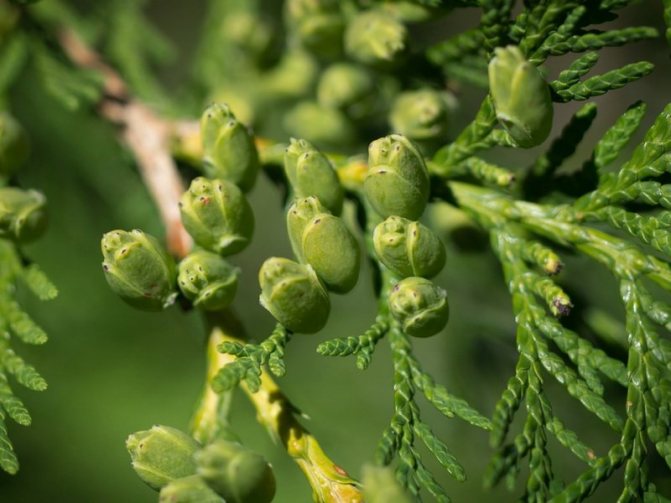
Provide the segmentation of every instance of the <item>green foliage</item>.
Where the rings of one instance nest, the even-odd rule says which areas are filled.
[[[279,323],[269,337],[259,344],[243,344],[231,342],[225,342],[218,348],[221,352],[235,356],[236,360],[221,369],[213,381],[213,386],[220,391],[232,389],[242,381],[253,391],[259,390],[262,367],[267,365],[271,372],[278,377],[286,374],[286,367],[283,359],[284,355],[284,350],[291,337],[291,333]]]
[[[671,169],[671,104],[659,114],[640,141],[636,136],[648,109],[640,100],[627,108],[575,167],[572,157],[584,154],[599,109],[593,100],[651,74],[654,64],[644,60],[610,65],[593,75],[601,50],[658,38],[654,27],[609,25],[630,0],[418,0],[413,2],[308,0],[211,2],[184,93],[167,93],[154,67],[169,62],[172,50],[145,17],[141,0],[108,0],[90,20],[60,3],[31,6],[2,2],[0,26],[0,107],[5,118],[12,86],[26,73],[70,109],[83,109],[114,121],[112,111],[144,102],[157,113],[201,117],[199,133],[171,117],[159,117],[164,144],[151,147],[186,162],[178,172],[188,179],[201,170],[179,202],[183,226],[203,250],[181,252],[180,279],[183,307],[197,306],[216,312],[208,317],[214,335],[224,330],[238,275],[221,257],[241,252],[252,240],[255,215],[244,193],[253,188],[259,170],[283,190],[289,239],[296,259],[269,257],[259,269],[260,303],[277,322],[271,334],[258,344],[226,333],[211,352],[201,414],[212,444],[201,446],[177,429],[156,449],[143,432],[128,442],[137,472],[168,501],[271,501],[275,490],[273,475],[263,457],[214,436],[227,430],[231,391],[241,384],[257,408],[270,395],[274,402],[257,415],[304,470],[317,498],[342,485],[361,497],[357,484],[325,455],[314,438],[296,425],[295,411],[270,378],[286,374],[285,350],[294,333],[317,333],[326,325],[331,309],[330,293],[350,293],[359,277],[361,240],[372,270],[377,309],[373,324],[361,335],[334,337],[316,346],[320,356],[355,356],[358,369],[368,369],[378,343],[388,342],[391,354],[393,411],[374,454],[377,467],[364,476],[365,497],[449,501],[447,491],[429,467],[429,457],[457,482],[468,476],[452,445],[423,417],[420,404],[489,432],[493,454],[484,476],[487,488],[504,481],[512,489],[523,472],[522,501],[580,502],[594,493],[605,480],[622,476],[620,501],[661,501],[651,460],[659,457],[671,468],[671,346],[667,333],[671,328]],[[448,323],[448,300],[439,272],[449,261],[434,225],[420,219],[434,202],[450,204],[466,214],[487,234],[512,302],[517,360],[489,419],[435,380],[415,355],[411,338],[438,335]],[[47,339],[14,299],[19,280],[43,300],[53,298],[57,291],[36,265],[26,265],[16,243],[24,240],[23,227],[31,223],[18,203],[0,207],[0,249],[0,405],[0,467],[13,474],[18,466],[6,433],[5,417],[27,425],[31,417],[9,386],[8,375],[29,389],[45,389],[44,380],[10,348],[11,336],[35,345]],[[103,238],[104,266],[112,288],[136,306],[162,309],[176,300],[174,263],[159,244],[142,233],[115,232]],[[621,353],[584,329],[599,318],[596,303],[558,273],[575,267],[568,254],[593,260],[615,279],[624,316]],[[0,129],[1,206],[3,194],[37,194],[19,189],[14,176],[23,156],[14,124]],[[571,424],[570,412],[559,406],[553,388],[610,432],[611,444],[603,449]],[[487,92],[470,120],[456,135],[455,99],[465,109],[459,91],[474,85]],[[478,24],[446,37],[443,29],[461,7],[478,8]],[[569,481],[554,462],[554,442],[573,456],[583,472]],[[554,139],[545,144],[563,104],[585,100]],[[63,26],[93,51],[93,59],[72,58]],[[531,149],[520,170],[499,150]],[[142,163],[150,165],[128,137],[127,124],[119,118],[122,136]],[[565,63],[553,78],[543,66],[557,56]],[[122,93],[110,95],[110,75],[124,80]],[[664,1],[664,20],[671,27],[671,3]]]
[[[47,387],[47,383],[34,367],[25,361],[14,351],[13,344],[14,338],[29,345],[41,345],[47,341],[47,335],[30,317],[22,308],[16,298],[17,287],[22,282],[41,300],[52,300],[57,294],[57,289],[47,278],[43,271],[35,264],[27,264],[16,245],[4,239],[0,239],[0,316],[0,332],[2,336],[0,346],[0,468],[9,473],[15,474],[20,466],[8,436],[6,421],[7,416],[24,427],[31,424],[31,416],[21,400],[14,394],[9,381],[10,376],[24,387],[36,391],[44,391]]]

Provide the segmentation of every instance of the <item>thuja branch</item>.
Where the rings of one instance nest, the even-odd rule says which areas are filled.
[[[316,438],[301,425],[297,418],[297,411],[264,368],[260,376],[259,390],[253,392],[244,382],[240,385],[256,409],[258,422],[266,428],[271,436],[280,443],[305,474],[311,485],[316,501],[327,503],[344,503],[363,501],[357,482],[325,454]],[[221,369],[236,360],[235,356],[219,352],[217,348],[226,343],[239,344],[245,341],[239,324],[230,312],[217,319],[217,323],[213,325],[208,344],[208,359],[207,382],[200,404],[195,414],[192,429],[196,438],[210,438],[221,426],[221,417],[225,416],[226,396],[215,393],[212,388],[212,382]]]

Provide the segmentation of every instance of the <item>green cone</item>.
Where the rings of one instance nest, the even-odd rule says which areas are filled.
[[[202,478],[197,475],[176,479],[166,485],[160,490],[159,503],[227,503],[216,492],[212,490]]]
[[[191,253],[178,264],[178,284],[181,291],[195,306],[208,311],[214,311],[222,309],[230,305],[234,298],[237,289],[238,279],[238,269],[229,264],[225,259],[214,253],[203,250],[199,250]]]
[[[302,333],[314,333],[320,330],[327,322],[330,310],[330,303],[328,295],[322,286],[314,271],[310,266],[302,265],[285,258],[272,257],[266,260],[259,271],[259,281],[262,292],[260,298],[261,305],[270,312],[278,322],[291,331]]]
[[[284,126],[289,134],[296,137],[305,138],[321,147],[336,148],[349,145],[354,141],[354,127],[344,113],[339,110],[321,105],[312,101],[301,101],[284,116]]]
[[[249,191],[253,186],[260,167],[258,155],[253,138],[245,126],[237,120],[227,105],[214,103],[204,111],[201,120],[201,132],[203,145],[204,165],[204,171],[209,178],[224,179],[237,185],[243,191]]]
[[[446,139],[449,122],[449,115],[448,96],[444,93],[429,89],[402,92],[395,100],[390,115],[390,120],[393,132],[404,135],[415,141],[442,140]]]
[[[198,443],[188,435],[177,429],[171,427],[156,425],[149,430],[137,432],[129,436],[126,442],[126,447],[131,457],[133,468],[141,479],[151,487],[158,490],[174,480],[196,474],[196,466],[194,455],[199,447]]]
[[[375,251],[381,262],[396,275],[402,278],[413,276],[430,278],[438,274],[442,269],[445,263],[445,247],[438,237],[432,230],[418,222],[405,219],[401,217],[391,216],[376,226],[373,239]]]
[[[342,42],[344,27],[344,19],[340,9],[340,0],[288,0],[285,4],[285,17],[288,30],[298,39],[303,47],[323,58],[332,59],[342,55]]]
[[[287,215],[287,226],[293,250],[300,261],[309,264],[328,289],[337,293],[345,293],[351,290],[357,282],[360,262],[360,253],[358,244],[342,219],[331,214],[321,206],[318,199],[313,197],[297,200],[289,209]]]
[[[333,214],[339,215],[342,210],[344,192],[336,173],[329,160],[308,141],[291,139],[290,144],[285,153],[284,160],[285,173],[296,198],[305,198],[313,196]]]
[[[389,305],[392,315],[401,323],[404,333],[417,337],[429,337],[441,331],[445,326],[448,320],[449,314],[446,292],[427,279],[416,277],[410,277],[400,281],[392,290],[389,296]]]
[[[211,488],[224,498],[227,503],[270,503],[275,495],[276,485],[275,478],[271,467],[261,455],[235,442],[217,440],[202,449],[196,454],[197,472],[207,483]]]
[[[489,64],[489,74],[490,92],[494,101],[497,118],[510,135],[520,147],[528,148],[541,144],[548,136],[552,127],[553,107],[549,87],[536,67],[525,59],[519,48],[515,46],[510,46],[503,48],[496,48],[494,57]]]
[[[386,11],[379,9],[375,9],[358,13],[348,24],[345,35],[345,49],[348,55],[358,61],[369,65],[388,64],[398,59],[406,48],[407,30],[403,23]]]
[[[402,135],[391,135],[374,141],[369,145],[369,169],[364,180],[364,189],[368,200],[378,214],[384,217],[395,215],[414,220],[418,219],[423,212],[428,200],[429,190],[429,176],[423,157],[415,145]]]
[[[198,245],[206,249],[225,256],[239,252],[249,244],[253,233],[254,221],[251,207],[238,187],[232,183],[221,179],[211,180],[203,177],[199,177],[193,180],[189,188],[180,199],[180,209],[183,225]]]
[[[140,309],[158,311],[171,305],[175,300],[177,293],[175,289],[176,275],[174,260],[168,254],[155,238],[139,230],[126,231],[120,230],[115,230],[105,234],[102,239],[101,246],[104,259],[102,266],[108,283],[114,292],[131,305]]]
[[[348,111],[371,98],[375,91],[375,84],[371,74],[365,67],[350,63],[337,63],[330,66],[322,73],[317,90],[318,102],[324,106]]]

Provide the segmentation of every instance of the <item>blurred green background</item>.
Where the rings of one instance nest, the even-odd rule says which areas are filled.
[[[11,502],[154,502],[157,496],[134,475],[123,443],[129,433],[161,423],[185,429],[201,388],[204,371],[204,330],[197,315],[174,308],[159,314],[137,312],[119,301],[108,288],[101,272],[99,242],[103,231],[138,227],[161,236],[157,215],[127,153],[118,146],[114,129],[87,111],[71,112],[57,105],[26,75],[13,97],[15,112],[32,136],[32,158],[21,182],[46,192],[51,207],[48,236],[26,250],[42,266],[60,289],[59,299],[43,305],[22,294],[29,311],[51,336],[48,345],[39,348],[19,347],[18,352],[37,367],[50,384],[46,393],[19,392],[34,416],[31,428],[8,425],[22,466],[18,476],[0,475],[0,500]],[[327,338],[358,334],[371,323],[376,312],[368,269],[364,270],[356,290],[346,296],[333,297],[333,314],[326,330],[315,336],[297,336],[287,350],[288,374],[279,381],[289,397],[311,419],[304,421],[332,457],[356,477],[363,463],[372,460],[375,445],[392,412],[391,366],[385,344],[380,344],[369,371],[357,371],[351,359],[325,359],[314,352],[318,343]],[[448,247],[448,266],[438,281],[448,290],[452,318],[446,331],[433,339],[415,341],[416,354],[437,380],[489,415],[516,362],[513,317],[498,265],[487,249],[465,253],[457,247],[447,230],[442,235]],[[255,243],[233,261],[244,270],[235,307],[253,337],[264,338],[273,327],[273,319],[258,305],[256,271],[266,256],[289,256],[290,248],[284,230],[280,195],[263,176],[250,196],[258,222]],[[650,103],[647,125],[671,98],[671,65],[668,48],[662,40],[603,51],[597,71],[645,58],[658,64],[654,75],[598,100],[600,117],[572,161],[577,168],[588,155],[596,137],[632,103],[641,98]],[[486,433],[442,417],[426,406],[423,414],[466,467],[469,479],[463,484],[453,482],[429,462],[456,501],[514,501],[522,489],[484,492],[481,480],[490,453]],[[279,503],[311,501],[310,492],[301,473],[258,424],[244,396],[236,396],[233,423],[245,443],[263,452],[276,469]],[[161,31],[180,49],[178,60],[164,74],[164,81],[179,84],[182,68],[194,50],[205,9],[203,1],[154,0],[146,9]],[[562,278],[569,290],[618,315],[617,287],[607,274],[574,257],[565,257],[568,263]],[[615,438],[557,386],[548,384],[557,413],[601,454]],[[629,25],[650,24],[662,30],[661,2],[645,1],[624,11],[619,23]],[[550,444],[558,474],[573,477],[583,468],[555,442]],[[462,104],[454,127],[457,131],[472,115],[482,93],[465,87],[459,96]],[[498,162],[511,167],[528,165],[536,151],[518,153],[496,152]],[[615,480],[596,492],[595,501],[613,501],[619,486]],[[651,476],[668,492],[671,487],[665,467],[659,462]],[[555,122],[555,133],[579,105],[562,106]],[[557,60],[549,68],[551,75],[567,61]],[[456,17],[451,31],[464,26]],[[623,403],[622,395],[613,392],[613,399]]]

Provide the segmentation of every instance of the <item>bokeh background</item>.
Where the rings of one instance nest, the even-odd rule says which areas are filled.
[[[201,389],[204,372],[204,329],[197,315],[174,308],[160,314],[137,312],[117,299],[108,288],[101,272],[99,242],[102,233],[115,228],[139,228],[162,236],[156,212],[128,154],[116,142],[114,129],[88,111],[71,112],[57,105],[26,75],[12,97],[16,114],[32,136],[32,158],[21,182],[44,191],[49,199],[51,223],[46,237],[27,249],[60,288],[59,298],[44,305],[23,294],[30,312],[51,336],[46,347],[18,347],[19,353],[38,368],[50,384],[46,393],[20,392],[34,417],[32,427],[8,426],[22,465],[18,476],[0,475],[0,500],[10,502],[154,502],[157,496],[134,475],[123,443],[129,433],[161,423],[185,429]],[[370,324],[376,314],[369,271],[366,267],[356,288],[350,295],[333,297],[333,313],[326,329],[316,336],[296,336],[287,351],[288,374],[281,381],[282,388],[310,419],[305,422],[333,458],[357,477],[364,462],[371,461],[375,445],[392,412],[391,366],[387,346],[381,343],[367,372],[357,371],[351,359],[325,359],[314,352],[319,342],[332,337],[358,334]],[[438,280],[448,291],[452,316],[447,330],[432,339],[415,341],[416,354],[437,380],[489,415],[515,365],[514,324],[500,269],[487,247],[478,246],[478,236],[469,236],[470,250],[464,252],[444,221],[438,226],[448,248],[448,265]],[[254,244],[233,260],[243,271],[235,307],[252,337],[263,338],[272,330],[273,320],[258,304],[257,269],[267,256],[291,254],[284,228],[280,195],[266,178],[261,177],[250,198],[258,221]],[[603,51],[597,71],[645,58],[658,65],[654,75],[596,100],[600,111],[595,126],[570,162],[577,168],[588,157],[595,140],[616,117],[638,98],[650,103],[646,126],[671,98],[671,51],[661,39]],[[456,501],[514,501],[522,489],[483,491],[482,475],[490,453],[485,432],[440,416],[427,405],[423,409],[426,418],[466,467],[468,479],[463,485],[452,481],[430,463]],[[205,12],[204,1],[154,0],[147,3],[148,15],[179,50],[178,59],[161,74],[166,85],[179,88],[185,65],[194,51]],[[277,503],[310,502],[309,488],[298,469],[258,424],[242,393],[234,401],[233,424],[246,444],[263,452],[277,470]],[[616,286],[607,273],[576,257],[565,256],[567,266],[561,277],[569,291],[616,316],[621,315]],[[548,378],[549,390],[557,414],[601,454],[616,438]],[[618,24],[653,25],[663,32],[661,2],[648,0],[624,10]],[[484,92],[466,87],[458,91],[461,106],[454,119],[455,132],[471,118]],[[568,478],[576,476],[583,467],[551,440],[556,472]],[[518,153],[496,152],[498,163],[512,167],[527,167],[536,151]],[[439,28],[453,33],[476,21],[476,12],[466,12],[462,18],[455,16]],[[617,476],[596,493],[594,501],[614,501],[619,485]],[[657,460],[652,475],[659,487],[671,489],[667,469]],[[579,105],[561,105],[555,124],[555,134]],[[548,71],[553,76],[567,61],[553,60]],[[612,397],[622,403],[622,395],[613,390]]]

